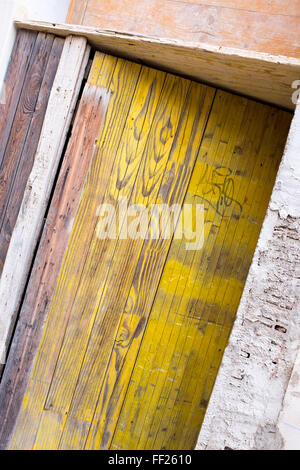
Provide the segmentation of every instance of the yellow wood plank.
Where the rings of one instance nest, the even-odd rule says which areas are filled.
[[[110,240],[104,241],[98,240],[96,231],[90,245],[86,263],[81,278],[81,282],[77,290],[71,313],[72,323],[66,332],[61,352],[46,403],[46,407],[57,409],[64,413],[68,412],[72,399],[75,387],[89,339],[90,332],[93,326],[97,312],[97,305],[101,297],[117,240]],[[144,128],[152,119],[161,90],[165,80],[165,74],[149,69],[144,69],[139,80],[125,126],[120,147],[115,159],[116,163],[112,170],[105,200],[112,202],[118,198],[118,194],[122,191],[122,195],[130,196],[144,149],[147,132]],[[92,417],[94,404],[91,400],[84,409],[85,414]],[[74,349],[78,351],[75,360],[73,353]],[[134,136],[137,132],[144,135],[139,135],[137,140]],[[103,183],[99,177],[99,189]],[[71,409],[70,422],[73,422]],[[96,391],[100,385],[97,382]],[[94,265],[97,258],[97,266]],[[79,414],[79,408],[75,408]],[[78,385],[83,382],[79,381]]]
[[[149,337],[149,346],[147,358],[151,357],[151,348],[154,350],[160,345],[159,356],[156,358],[157,366],[153,367],[153,371],[150,380],[144,383],[141,378],[140,389],[147,387],[151,390],[161,374],[165,374],[167,368],[157,365],[162,361],[167,364],[170,359],[169,354],[172,354],[172,350],[169,345],[178,340],[178,336],[182,335],[182,342],[186,338],[186,329],[182,320],[179,316],[173,326],[171,319],[165,323],[162,317],[168,310],[173,302],[181,298],[183,293],[182,286],[182,281],[189,272],[192,260],[196,252],[189,252],[185,250],[185,242],[174,241],[171,247],[170,254],[168,258],[160,286],[164,286],[171,294],[168,298],[158,293],[150,319],[151,322],[157,320],[156,330],[152,332],[151,341]],[[234,121],[228,109],[234,111],[234,115],[243,116],[244,106],[240,105],[240,110],[232,104],[232,97],[225,94],[220,106],[215,106],[212,112],[201,148],[198,160],[202,161],[210,148],[212,149],[210,155],[212,166],[215,158],[215,165],[218,166],[222,163],[223,153],[217,151],[220,146],[215,144],[219,141],[224,144],[226,138],[230,137],[230,130]],[[199,177],[199,172],[196,164],[190,185],[192,188],[194,184],[195,175]],[[132,418],[124,418],[133,421],[136,411],[133,407],[131,411]],[[177,296],[173,297],[173,285],[175,285],[175,292],[179,289]],[[173,376],[168,377],[170,383],[174,380]],[[142,419],[139,426],[144,426],[145,424]],[[142,349],[147,339],[147,334],[144,339]],[[146,367],[143,362],[140,372]],[[130,442],[124,442],[124,445],[130,446]],[[185,257],[189,260],[182,265]],[[191,202],[188,193],[187,198],[188,202]],[[198,253],[201,258],[202,251]],[[245,104],[240,98],[241,104]],[[216,138],[212,138],[215,133]],[[176,313],[176,305],[174,310]]]
[[[185,202],[203,202],[205,209],[205,243],[201,252],[186,252],[183,241],[173,240],[138,356],[111,445],[111,449],[191,449],[195,445],[221,359],[227,342],[270,195],[286,137],[290,116],[284,112],[222,92],[218,92],[191,180]],[[234,187],[234,193],[229,189],[232,182]]]
[[[104,263],[99,252],[102,243],[97,239],[95,229],[97,222],[97,208],[99,204],[104,202],[111,187],[113,171],[120,166],[117,149],[122,147],[122,137],[126,124],[129,120],[129,111],[131,103],[135,95],[141,69],[139,65],[119,60],[113,72],[111,85],[112,97],[108,110],[106,123],[99,139],[99,151],[94,160],[92,171],[94,181],[83,197],[82,204],[86,198],[88,209],[79,213],[73,229],[74,238],[70,242],[74,249],[73,256],[66,259],[65,265],[73,267],[80,252],[83,259],[82,270],[73,284],[69,283],[71,291],[67,293],[70,308],[68,314],[69,320],[65,330],[64,336],[45,404],[43,414],[47,416],[47,410],[56,411],[58,422],[67,415],[71,403],[84,355],[85,349],[94,320],[95,309],[97,302],[97,289],[99,285],[99,279],[95,265],[95,260],[97,260],[98,271],[105,274]],[[35,443],[35,448],[39,448],[39,437],[44,435],[48,428],[47,419],[43,417]],[[84,239],[81,234],[82,226],[89,226],[89,240]],[[115,61],[113,57],[105,56],[109,66],[108,70],[112,73]],[[53,441],[51,447],[56,448],[61,438],[53,435]],[[53,304],[52,308],[57,311],[57,305]],[[103,174],[105,166],[108,171]]]
[[[281,157],[286,136],[289,119],[287,115],[279,111],[274,116],[274,110],[266,108],[267,115],[264,120],[264,131],[261,141],[260,147],[257,152],[257,160],[252,175],[251,182],[256,182],[255,188],[248,185],[245,201],[253,201],[249,207],[248,224],[238,226],[234,236],[234,250],[221,268],[222,274],[216,272],[216,277],[225,278],[225,289],[221,289],[220,285],[216,287],[216,295],[220,294],[220,304],[226,309],[234,305],[238,306],[242,290],[236,289],[234,277],[244,280],[246,259],[250,265],[251,255],[251,244],[254,250],[259,231],[264,217],[272,187],[270,176],[275,174]],[[196,442],[201,421],[200,419],[196,424],[199,401],[205,409],[210,395],[222,355],[218,354],[217,350],[212,350],[207,353],[209,369],[205,375],[206,380],[203,386],[203,395],[198,397],[199,381],[196,376],[190,381],[186,381],[186,389],[182,389],[184,398],[188,389],[193,398],[193,402],[188,414],[180,411],[181,415],[176,421],[177,429],[186,429],[185,433],[180,434],[176,432],[166,444],[165,435],[162,443],[156,441],[155,445],[164,445],[174,449],[178,445],[182,448],[188,448],[191,442]],[[231,266],[233,275],[229,276],[228,266]],[[223,339],[226,340],[226,331],[221,331]],[[246,252],[242,249],[241,242],[245,244]],[[193,432],[192,421],[196,423]],[[230,282],[232,289],[227,289]],[[221,321],[218,316],[216,322]]]
[[[101,392],[87,444],[87,448],[107,448],[113,433],[116,421],[129,381],[131,373],[151,308],[157,286],[169,247],[171,241],[160,238],[156,240],[150,237],[143,245],[126,304],[122,307],[124,311],[119,324],[110,361],[107,367]],[[172,159],[168,163],[169,168],[176,168],[172,184],[170,184],[170,176],[166,177],[157,199],[162,203],[172,203],[172,201],[182,204],[188,183],[198,151],[214,94],[213,90],[203,88],[193,83],[188,97],[184,119],[186,123],[180,130],[178,134],[176,151],[173,151]],[[168,183],[170,189],[165,189]]]
[[[86,258],[80,281],[74,290],[73,302],[71,312],[71,321],[68,325],[47,399],[46,407],[68,411],[70,405],[88,341],[97,311],[97,306],[100,299],[116,244],[116,240],[103,241],[98,239],[94,224],[93,235],[87,248],[88,252]],[[127,154],[123,152],[125,138],[128,145],[135,129],[132,120],[133,115],[137,118],[144,104],[143,100],[148,100],[148,94],[144,92],[147,83],[147,93],[155,77],[145,73],[140,77],[133,98],[133,107],[126,118],[122,140],[115,156],[115,163],[110,174],[107,188],[103,202],[113,201],[113,197],[118,198],[118,179],[126,161]],[[133,153],[133,161],[129,161],[129,171],[137,172],[139,165],[139,153],[136,159]],[[102,191],[102,180],[98,174],[97,186],[94,187],[94,195]],[[135,178],[132,176],[123,191],[131,191],[132,185],[131,180]],[[81,249],[82,238],[76,239],[77,251]],[[79,352],[75,359],[73,356],[73,349]],[[134,151],[141,151],[134,142]],[[160,94],[160,86],[156,92]],[[124,100],[128,99],[124,92]],[[120,95],[125,91],[121,88]],[[136,81],[139,76],[136,72]],[[94,219],[96,214],[96,210],[94,210]]]
[[[97,236],[95,215],[100,202],[116,203],[120,197],[128,196],[129,202],[151,204],[164,198],[182,202],[191,173],[214,96],[214,90],[164,73],[134,64],[98,54],[91,69],[89,81],[112,91],[105,121],[97,143],[98,151],[93,160],[49,312],[48,318],[19,421],[30,433],[25,439],[20,427],[16,426],[11,448],[33,447],[37,449],[79,446],[83,445],[88,421],[92,421],[101,385],[101,375],[105,374],[109,357],[115,341],[121,314],[124,310],[144,241],[113,240],[101,241]],[[169,242],[163,244],[159,272],[163,266]],[[122,290],[117,300],[115,294],[116,282]],[[47,371],[43,367],[44,357],[49,357]],[[102,344],[102,354],[99,358],[99,344]],[[122,275],[127,270],[127,284]]]
[[[290,114],[228,93],[219,91],[181,78],[97,52],[87,82],[96,86],[109,102],[105,120],[96,143],[97,150],[92,161],[49,311],[47,320],[11,445],[15,449],[190,449],[194,446],[234,319],[277,171],[290,121]],[[200,250],[186,251],[186,239],[153,239],[151,230],[147,239],[124,239],[117,234],[113,239],[100,240],[97,211],[101,203],[108,203],[116,208],[121,198],[127,198],[128,204],[142,204],[149,208],[153,204],[204,204],[204,247]],[[107,226],[112,229],[115,221],[111,218]],[[125,217],[118,222],[124,227]]]
[[[188,149],[193,143],[192,135],[198,130],[198,147],[208,114],[213,96],[213,90],[197,85],[193,85],[193,91],[190,83],[172,76],[168,76],[161,94],[160,101],[152,123],[140,168],[130,201],[134,203],[144,204],[148,207],[157,200],[167,202],[169,198],[181,203],[186,187],[196,154]],[[70,416],[85,420],[93,418],[93,410],[90,405],[98,402],[99,388],[104,390],[103,379],[116,337],[121,314],[124,310],[137,265],[142,265],[141,252],[144,240],[119,240],[116,246],[114,260],[111,264],[103,294],[98,307],[97,318],[90,340],[70,411]],[[67,423],[61,445],[64,449],[64,442],[69,440],[68,434],[72,432]],[[162,265],[167,252],[168,244],[163,244],[161,249]],[[99,358],[99,347],[103,354]],[[154,288],[157,281],[154,275]],[[197,106],[192,102],[196,99]],[[201,107],[204,99],[205,106]],[[138,331],[142,330],[140,324]],[[112,381],[112,390],[114,385]]]
[[[74,295],[77,289],[85,262],[86,255],[97,221],[96,212],[98,205],[102,202],[111,171],[113,160],[106,157],[106,152],[113,154],[113,150],[121,137],[119,128],[123,128],[127,115],[129,104],[122,101],[123,88],[120,92],[120,82],[125,82],[129,84],[128,89],[129,101],[134,91],[136,74],[136,65],[129,64],[125,61],[97,53],[88,81],[96,85],[99,89],[111,90],[110,105],[98,141],[98,158],[94,158],[91,166],[70,240],[65,256],[41,341],[21,413],[12,440],[12,448],[31,448],[34,443],[45,402],[51,382],[67,325]],[[76,242],[80,238],[83,243],[81,249],[81,257],[78,256],[78,248]],[[95,189],[99,183],[99,173],[101,177],[101,191],[97,193]],[[106,138],[110,145],[105,144]],[[22,429],[29,429],[26,433]],[[115,112],[114,103],[118,112]]]

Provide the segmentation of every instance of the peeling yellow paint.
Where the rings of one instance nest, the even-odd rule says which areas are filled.
[[[59,449],[191,449],[195,444],[238,306],[274,181],[290,118],[287,113],[255,102],[196,83],[103,54],[97,53],[90,72],[89,83],[109,89],[111,93],[106,117],[96,144],[97,150],[93,159],[57,283],[45,327],[10,448]],[[155,203],[204,204],[204,245],[201,250],[187,251],[184,239],[162,240],[98,240],[96,208],[104,201],[115,205],[123,195],[132,203],[142,203],[148,207]]]

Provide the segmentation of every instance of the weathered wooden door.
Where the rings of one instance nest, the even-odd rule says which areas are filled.
[[[190,449],[194,447],[235,316],[267,206],[290,123],[290,115],[284,111],[166,73],[100,53],[96,53],[77,113],[69,143],[21,312],[24,318],[36,312],[46,322],[40,326],[41,337],[36,337],[36,349],[32,348],[33,368],[29,369],[21,406],[9,444],[12,449]],[[203,243],[187,248],[188,235],[166,237],[149,227],[146,236],[129,237],[115,230],[115,210],[120,209],[120,201],[139,211],[161,204],[187,206],[193,215],[192,220],[196,223],[197,207],[203,206]],[[116,216],[123,229],[126,215],[119,211]]]

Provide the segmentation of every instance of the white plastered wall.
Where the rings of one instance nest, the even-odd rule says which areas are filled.
[[[0,22],[0,42],[1,46],[0,51],[0,103],[5,99],[5,91],[3,88],[3,83],[8,64],[15,38],[15,29],[13,23],[14,18],[21,18],[24,20],[37,20],[53,22],[65,22],[70,2],[70,0],[0,0],[0,9],[1,13]]]
[[[298,104],[291,126],[285,151],[279,170],[270,203],[249,273],[228,346],[225,352],[198,441],[197,449],[300,449],[300,352],[295,363],[300,342],[300,105]]]

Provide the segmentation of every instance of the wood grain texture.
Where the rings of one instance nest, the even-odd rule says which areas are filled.
[[[264,53],[233,48],[198,42],[188,42],[181,39],[161,39],[145,35],[126,33],[120,33],[98,28],[83,26],[62,25],[39,22],[23,22],[17,21],[16,26],[24,28],[49,32],[66,37],[67,35],[72,34],[86,37],[92,46],[108,53],[144,63],[157,68],[178,74],[225,89],[289,109],[295,109],[292,99],[293,88],[292,83],[300,78],[300,59],[283,56],[277,56]]]
[[[212,102],[214,90],[171,76],[121,60],[106,56],[101,69],[100,79],[104,82],[110,75],[112,95],[105,120],[98,142],[99,150],[93,161],[60,273],[44,332],[26,394],[25,406],[21,411],[11,445],[16,448],[70,448],[77,436],[84,444],[88,430],[82,421],[82,415],[88,415],[91,422],[99,391],[99,379],[105,372],[120,320],[119,307],[125,308],[132,280],[138,264],[143,241],[111,240],[99,242],[95,229],[97,225],[97,207],[101,201],[117,202],[121,196],[127,195],[130,201],[150,204],[160,198],[183,198]],[[99,348],[99,340],[105,350],[95,370],[91,370]],[[168,244],[162,244],[161,269],[167,254]],[[51,358],[45,369],[42,357]],[[121,261],[119,265],[110,261],[112,257]],[[82,363],[84,351],[90,359]],[[116,298],[115,293],[119,285],[121,294]],[[23,433],[24,425],[31,430],[27,433]],[[77,351],[76,357],[70,350],[74,347]],[[112,313],[103,316],[104,311]],[[81,257],[76,256],[80,249]],[[125,270],[127,279],[122,276]],[[82,226],[87,228],[83,233]]]
[[[144,319],[142,313],[138,322],[133,326],[132,335],[128,334],[124,345],[117,337],[120,326],[120,313],[125,310],[134,275],[137,269],[141,272],[141,280],[146,284],[142,286],[147,290],[147,286],[152,285],[152,300],[156,289],[157,281],[168,251],[169,242],[162,239],[153,241],[150,236],[149,244],[143,249],[144,241],[119,242],[113,258],[121,261],[120,271],[121,275],[117,272],[117,263],[112,264],[106,283],[107,287],[99,305],[96,319],[82,369],[81,374],[82,379],[75,393],[70,414],[71,419],[76,417],[79,422],[83,419],[88,419],[88,403],[95,400],[98,394],[97,384],[100,378],[102,382],[101,393],[109,402],[111,393],[119,394],[116,383],[119,379],[120,353],[121,349],[126,356],[125,345],[133,339],[138,345],[141,340],[143,331],[143,326],[147,320],[147,309]],[[159,152],[158,141],[152,141],[149,137],[149,144],[146,148],[146,159],[142,174],[142,178],[138,175],[133,194],[133,202],[143,203],[149,206],[158,201],[164,204],[175,202],[181,205],[183,198],[199,146],[213,97],[213,90],[202,89],[197,85],[188,89],[188,94],[181,104],[182,108],[172,146],[166,165],[165,172],[163,158],[153,174],[151,167],[151,159],[157,156],[155,149]],[[120,349],[116,351],[116,358],[112,357],[112,363],[103,360],[95,362],[97,355],[97,345],[102,345],[106,357],[111,356],[113,347],[116,340]],[[60,445],[62,449],[72,436],[67,421],[66,430]],[[109,434],[108,427],[104,429],[102,448],[106,448],[109,444]],[[155,180],[163,171],[159,192],[155,195],[156,187]],[[109,411],[104,419],[104,403],[97,403],[103,413],[102,418],[108,425]],[[132,367],[132,360],[127,359],[127,373]],[[159,134],[155,128],[155,118],[150,133]],[[152,305],[150,288],[148,294],[148,305]],[[162,95],[163,100],[165,87],[169,88],[168,80],[166,80]],[[170,122],[174,125],[175,117],[171,113]],[[172,97],[175,93],[173,85],[170,89]],[[177,91],[176,108],[180,103]],[[152,155],[147,163],[149,148]],[[107,332],[104,340],[102,331]],[[109,375],[109,385],[106,383]],[[118,413],[115,407],[113,413]],[[127,272],[125,277],[122,272]]]
[[[4,446],[15,449],[192,449],[195,443],[233,322],[281,157],[291,118],[290,114],[258,103],[178,77],[98,52],[94,59],[89,80],[109,99],[104,121],[96,141],[87,124],[102,110],[94,110],[87,114],[84,105],[79,110],[76,118],[87,126],[80,139],[74,133],[67,155],[79,163],[82,148],[89,135],[91,149],[95,145],[83,190],[77,197],[66,226],[56,218],[64,215],[72,195],[72,183],[58,185],[59,205],[55,198],[53,205],[54,226],[63,231],[61,241],[52,224],[46,227],[21,315],[38,323],[37,330],[30,335],[22,357],[20,333],[16,337],[17,358],[27,366],[26,381],[17,375],[10,390],[9,368],[5,374],[6,392],[2,395],[13,411],[15,394],[18,402],[14,417],[7,411],[6,421],[9,431],[3,433]],[[129,204],[143,204],[149,209],[152,204],[204,204],[204,247],[200,250],[186,251],[186,239],[156,237],[150,228],[147,239],[124,238],[118,233],[113,238],[99,239],[99,205],[105,203],[116,208],[125,196]],[[106,221],[108,230],[114,227],[113,216]],[[124,229],[126,223],[124,215],[118,221]],[[61,181],[67,176],[63,166]]]
[[[184,240],[173,240],[134,368],[112,441],[110,449],[190,449],[194,448],[224,350],[228,339],[265,213],[284,146],[290,120],[289,115],[247,100],[218,91],[185,200],[190,204],[203,203],[205,212],[205,243],[201,251],[186,251]],[[233,189],[227,192],[230,185]]]
[[[247,49],[247,50],[264,52],[275,55],[284,55],[294,57],[299,57],[300,51],[299,41],[300,21],[299,2],[292,0],[283,1],[275,0],[268,2],[247,0],[239,1],[206,1],[190,0],[186,1],[164,0],[89,0],[87,4],[78,0],[74,0],[71,5],[68,22],[72,23],[72,11],[74,11],[74,17],[84,25],[98,27],[113,31],[191,42],[203,42],[214,45]]]
[[[1,165],[0,174],[1,187],[0,185],[0,228],[2,227],[7,205],[17,170],[19,166],[23,148],[34,112],[47,62],[52,46],[54,36],[50,34],[47,38],[44,33],[40,33],[37,38],[31,57],[28,72],[24,84],[12,126],[9,139]]]
[[[59,276],[58,287],[55,292],[48,316],[40,347],[42,354],[34,363],[34,375],[41,378],[37,381],[43,386],[36,388],[36,379],[30,381],[28,387],[33,389],[35,397],[21,413],[20,418],[31,430],[26,436],[21,430],[15,434],[16,446],[29,448],[33,446],[41,417],[41,410],[45,401],[62,343],[69,318],[69,313],[73,300],[72,291],[77,289],[85,262],[85,254],[94,231],[97,219],[95,215],[98,206],[102,201],[114,159],[108,158],[120,138],[119,133],[119,127],[112,126],[115,116],[110,105],[101,133],[102,141],[98,139],[96,155],[100,154],[98,159],[94,157],[90,170],[76,218],[78,221],[73,228],[71,236],[76,243],[70,242]],[[122,103],[121,92],[118,88],[119,80],[130,83],[134,75],[130,64],[124,72],[124,77],[119,78],[120,71],[124,69],[124,61],[97,55],[91,74],[95,76],[94,80],[97,87],[117,92],[112,94],[111,103]],[[123,105],[120,110],[120,128],[123,129],[122,110],[127,114],[126,110],[129,105],[126,101],[128,94],[125,93]],[[78,246],[75,241],[82,237],[86,242],[86,246],[81,246],[82,256],[78,257]],[[108,154],[101,149],[105,140],[109,136],[110,147],[108,147]],[[45,369],[43,359],[46,355],[50,360]],[[115,83],[110,85],[115,70]],[[52,438],[51,434],[47,433],[43,439]],[[69,292],[68,296],[62,294],[66,288]],[[55,330],[55,337],[51,336]],[[132,88],[128,93],[133,93]],[[98,175],[102,175],[101,180]],[[98,193],[95,188],[99,188]],[[64,315],[59,314],[64,311]],[[93,197],[96,193],[97,197]]]
[[[0,169],[0,273],[1,275],[10,240],[18,215],[27,181],[32,169],[50,93],[58,65],[64,41],[60,39],[54,39],[53,35],[39,34],[37,38],[23,86],[7,146]]]
[[[56,75],[51,92],[35,158],[33,167],[27,182],[19,214],[8,249],[0,282],[0,308],[1,312],[0,327],[0,362],[5,364],[7,348],[16,315],[19,308],[34,251],[43,223],[43,219],[65,141],[66,136],[77,99],[89,53],[85,38],[71,38],[66,39]]]
[[[4,103],[0,103],[0,156],[0,166],[2,161],[10,134],[12,125],[15,115],[26,74],[29,64],[31,55],[36,39],[38,33],[34,32],[19,30],[16,39],[7,71],[5,79],[5,90]]]
[[[31,370],[51,301],[62,261],[78,207],[89,167],[95,150],[95,141],[98,136],[108,104],[107,95],[102,88],[96,87],[98,72],[92,69],[86,86],[83,93],[72,130],[72,134],[59,176],[43,232],[17,326],[14,336],[0,389],[0,409],[6,411],[1,414],[0,448],[6,448],[20,408],[29,376]]]
[[[76,388],[70,411],[70,419],[66,424],[66,429],[60,444],[61,448],[65,448],[72,437],[73,433],[70,428],[74,421],[79,424],[90,416],[89,405],[97,400],[99,384],[106,368],[106,364],[112,347],[119,320],[120,310],[126,301],[128,289],[138,261],[141,248],[143,241],[138,241],[123,240],[116,244],[114,255],[109,245],[108,250],[117,262],[110,263],[108,275],[103,276],[99,271],[98,277],[99,281],[105,284],[100,284],[98,306],[91,336],[85,356],[85,360],[80,373],[80,380]],[[159,136],[169,120],[176,128],[179,123],[180,115],[179,111],[184,102],[187,91],[186,84],[182,86],[171,78],[169,82],[167,78],[163,89],[161,103],[158,103],[157,118],[155,116],[143,157],[144,159],[139,170],[131,198],[131,202],[150,204],[149,199],[155,202],[169,154],[172,147],[171,129],[166,135],[166,142],[160,141]],[[103,351],[103,358],[95,362],[98,355],[99,345]],[[53,403],[53,397],[50,389],[47,403]],[[84,430],[81,434],[81,440],[85,440]],[[155,165],[155,157],[160,164]]]
[[[150,233],[149,241],[141,243],[138,261],[135,265],[132,274],[122,279],[122,288],[125,287],[126,298],[120,298],[114,308],[122,312],[114,336],[113,348],[103,378],[103,383],[86,446],[88,448],[100,448],[104,449],[109,447],[116,425],[115,417],[120,411],[129,382],[130,377],[143,336],[157,288],[158,281],[162,272],[171,241],[163,238],[162,233],[158,239],[152,238]],[[177,130],[176,143],[173,147],[167,165],[172,175],[167,171],[162,182],[157,201],[163,204],[182,204],[197,155],[215,91],[202,89],[196,84],[192,84],[182,110],[181,121]],[[96,349],[96,342],[91,341],[90,345],[94,343],[93,348]],[[130,270],[126,266],[126,273],[129,274]],[[117,249],[115,256],[120,257]],[[135,256],[132,251],[131,259]]]

